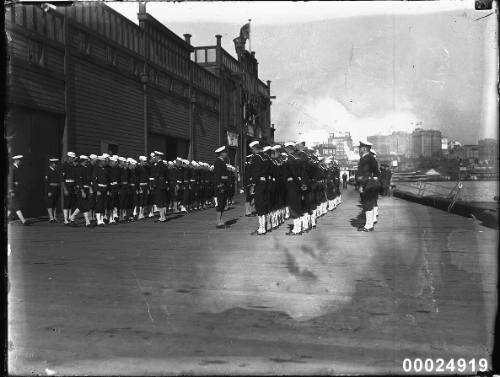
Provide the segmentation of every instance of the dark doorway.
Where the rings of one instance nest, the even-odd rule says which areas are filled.
[[[11,136],[9,143],[10,157],[19,153],[24,156],[20,179],[22,189],[20,196],[24,214],[29,217],[37,217],[46,213],[44,198],[44,178],[48,163],[48,159],[52,157],[61,158],[63,125],[64,119],[61,115],[15,107],[10,110],[6,120],[6,127],[7,135]]]
[[[165,153],[164,159],[169,160],[175,160],[176,157],[187,158],[189,151],[189,140],[185,139],[171,137],[159,134],[151,133],[150,132],[148,140],[148,145],[151,152],[156,150]]]

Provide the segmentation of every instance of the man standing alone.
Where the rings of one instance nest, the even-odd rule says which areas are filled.
[[[367,142],[360,142],[359,147],[359,153],[360,157],[357,174],[356,174],[359,187],[359,191],[361,195],[361,200],[366,219],[365,226],[358,228],[358,231],[370,232],[374,230],[375,215],[374,210],[379,188],[378,176],[379,174],[378,164],[374,156],[370,152],[371,144]]]

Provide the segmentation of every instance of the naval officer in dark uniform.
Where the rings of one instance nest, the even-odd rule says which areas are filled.
[[[217,205],[216,204],[217,221],[216,228],[225,228],[226,226],[222,219],[222,214],[225,208],[227,203],[228,191],[228,182],[229,174],[225,160],[226,160],[227,156],[227,150],[225,146],[223,146],[215,150],[217,157],[213,165],[214,181],[215,190]]]
[[[378,176],[379,172],[378,163],[370,151],[372,144],[368,142],[360,142],[359,147],[359,152],[360,158],[356,175],[363,208],[366,217],[366,221],[363,227],[358,228],[358,231],[370,232],[374,230],[374,223],[375,219],[374,212],[374,208],[379,189],[378,182]]]

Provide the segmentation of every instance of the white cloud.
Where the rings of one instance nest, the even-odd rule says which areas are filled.
[[[148,12],[163,22],[215,22],[244,23],[250,18],[254,24],[287,24],[339,18],[379,15],[424,14],[448,11],[466,10],[474,9],[474,0],[458,1],[423,1],[415,2],[371,1],[347,2],[331,1],[290,2],[274,1],[264,2],[238,1],[222,2],[218,1],[210,2],[156,2],[152,1],[147,3]],[[138,2],[107,2],[108,5],[135,21],[138,8]]]
[[[411,110],[409,105],[405,106],[406,110],[387,111],[381,114],[369,116],[359,117],[351,113],[347,108],[334,98],[328,97],[317,100],[311,99],[304,104],[299,111],[289,117],[289,127],[279,131],[283,131],[284,136],[278,133],[277,139],[285,138],[298,139],[305,141],[309,146],[318,141],[325,142],[327,141],[329,133],[334,132],[350,131],[354,142],[365,139],[370,135],[381,134],[389,134],[393,131],[412,131],[418,121],[417,117]]]

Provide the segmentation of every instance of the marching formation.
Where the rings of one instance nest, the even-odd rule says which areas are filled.
[[[277,228],[288,219],[293,219],[293,227],[286,235],[299,235],[316,227],[318,218],[337,207],[341,203],[340,186],[340,170],[336,161],[331,158],[325,159],[317,157],[313,152],[306,147],[304,142],[298,143],[289,142],[284,145],[262,146],[258,141],[254,141],[249,144],[252,154],[247,156],[244,181],[245,187],[245,216],[253,216],[253,206],[258,219],[258,228],[251,234],[262,235]]]
[[[79,214],[83,214],[86,227],[102,226],[145,219],[154,217],[155,212],[159,212],[158,222],[166,222],[166,212],[186,213],[205,209],[213,206],[214,189],[213,184],[213,166],[204,162],[190,161],[178,158],[174,161],[164,161],[162,152],[156,151],[150,154],[149,162],[145,156],[139,156],[138,160],[105,154],[98,156],[94,154],[77,156],[72,152],[68,152],[66,161],[59,166],[59,159],[50,158],[45,179],[45,195],[50,222],[57,222],[56,212],[63,194],[62,206],[65,225],[77,226],[76,219]],[[228,164],[228,197],[231,204],[235,191],[235,168]],[[14,169],[18,168],[19,162],[23,156],[19,155],[14,157]],[[19,205],[15,200],[12,209],[17,213]],[[24,224],[29,225],[24,218],[19,217]],[[12,188],[17,188],[19,184],[13,184]]]

